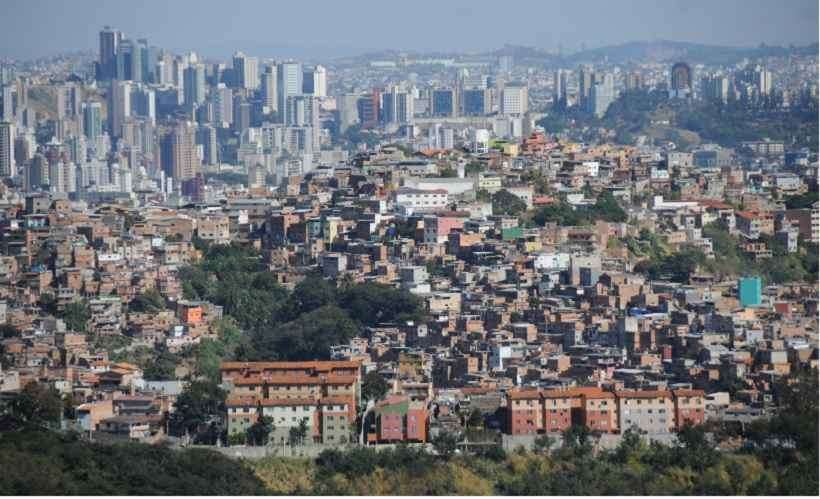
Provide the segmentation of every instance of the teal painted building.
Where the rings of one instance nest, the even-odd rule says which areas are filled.
[[[738,295],[741,307],[751,307],[760,306],[762,302],[762,282],[760,277],[744,277],[739,279],[738,284]]]

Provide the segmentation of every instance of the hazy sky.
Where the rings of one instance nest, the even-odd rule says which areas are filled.
[[[640,40],[665,39],[726,45],[805,44],[818,41],[818,0],[409,0],[262,0],[1,0],[0,5],[0,57],[28,58],[68,50],[97,49],[98,30],[107,23],[136,38],[147,37],[151,44],[177,50],[194,50],[207,55],[223,56],[238,48],[259,56],[349,55],[375,49],[423,50],[481,50],[497,48],[507,43],[555,49],[560,42],[566,50],[576,50],[582,42],[591,47]]]

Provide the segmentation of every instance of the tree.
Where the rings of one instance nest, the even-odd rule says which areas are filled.
[[[247,432],[235,432],[237,433],[232,433],[228,435],[228,445],[233,446],[245,445],[247,441]]]
[[[16,337],[20,336],[20,332],[19,329],[9,324],[0,325],[0,339],[4,339]]]
[[[272,418],[267,416],[260,416],[254,424],[247,429],[247,441],[252,445],[260,446],[267,445],[270,435],[274,429]]]
[[[288,439],[289,445],[293,446],[300,445],[304,445],[304,442],[308,434],[308,418],[302,418],[299,422],[298,426],[290,428]]]
[[[705,431],[702,426],[694,426],[687,424],[680,430],[678,434],[680,462],[702,473],[704,469],[716,463],[718,459],[717,451],[714,449],[714,445],[708,439]]]
[[[628,221],[628,215],[621,207],[610,191],[603,191],[598,197],[592,208],[593,215],[596,220],[603,220],[609,222],[623,223]]]
[[[271,331],[256,331],[252,333],[248,354],[248,360],[304,360],[329,359],[331,346],[345,343],[359,333],[359,327],[344,311],[334,305],[327,305],[300,316],[295,320],[278,326]]]
[[[432,440],[432,444],[437,454],[445,460],[449,460],[453,455],[457,449],[459,438],[459,436],[453,433],[447,432],[441,432]]]
[[[226,394],[214,381],[196,381],[189,382],[177,398],[174,412],[171,417],[171,430],[175,435],[196,434],[202,426],[223,415]]]
[[[481,412],[478,408],[473,408],[470,413],[467,419],[466,424],[467,428],[479,428],[483,427],[484,421],[483,416]]]
[[[358,284],[343,292],[338,301],[340,307],[348,313],[350,317],[354,318],[365,326],[374,326],[383,322],[399,322],[407,320],[419,320],[423,315],[422,305],[418,298],[407,291],[398,289],[388,285],[368,282],[363,284]]]
[[[48,425],[53,426],[59,424],[64,407],[60,395],[53,387],[36,382],[30,382],[8,404],[10,415],[18,422],[22,424]]]
[[[87,323],[91,317],[90,309],[86,301],[67,303],[63,315],[63,320],[65,321],[67,329],[73,331],[82,332],[86,332]]]
[[[443,178],[454,178],[458,176],[457,171],[452,168],[448,166],[449,167],[442,168],[440,171],[440,176]]]
[[[378,401],[384,398],[390,389],[388,382],[376,371],[374,370],[367,373],[364,378],[362,384],[362,398],[368,401]]]
[[[132,301],[129,306],[130,310],[134,312],[139,312],[154,313],[165,309],[165,300],[159,292],[155,289],[150,289],[144,293],[137,295]]]
[[[493,215],[499,215],[518,216],[527,209],[526,203],[517,196],[516,196],[505,189],[501,189],[492,195]]]
[[[534,451],[538,454],[549,454],[551,449],[554,444],[554,439],[547,435],[542,435],[537,437],[534,441]]]

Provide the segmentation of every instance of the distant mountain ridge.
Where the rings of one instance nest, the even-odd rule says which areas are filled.
[[[802,55],[816,54],[818,50],[818,43],[802,46],[792,46],[788,47],[761,45],[757,47],[739,47],[712,45],[668,40],[656,40],[654,41],[637,41],[585,50],[569,55],[564,59],[578,61],[599,61],[605,58],[610,62],[619,63],[642,60],[649,60],[659,62],[668,62],[679,59],[697,63],[720,64],[729,64],[745,58],[756,58],[769,56]]]

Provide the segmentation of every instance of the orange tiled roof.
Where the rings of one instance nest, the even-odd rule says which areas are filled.
[[[620,398],[640,398],[644,399],[651,398],[671,398],[671,392],[664,390],[647,390],[643,391],[619,391],[615,394]]]
[[[241,369],[258,370],[289,369],[306,369],[325,370],[329,369],[360,368],[360,362],[356,361],[304,361],[302,362],[223,362],[220,366],[220,370],[237,370]]]
[[[321,376],[297,375],[286,375],[268,376],[263,375],[259,376],[252,376],[240,378],[233,380],[233,385],[259,385],[263,384],[274,385],[288,385],[301,384],[308,385],[337,384],[353,384],[358,380],[356,376],[333,375]]]

